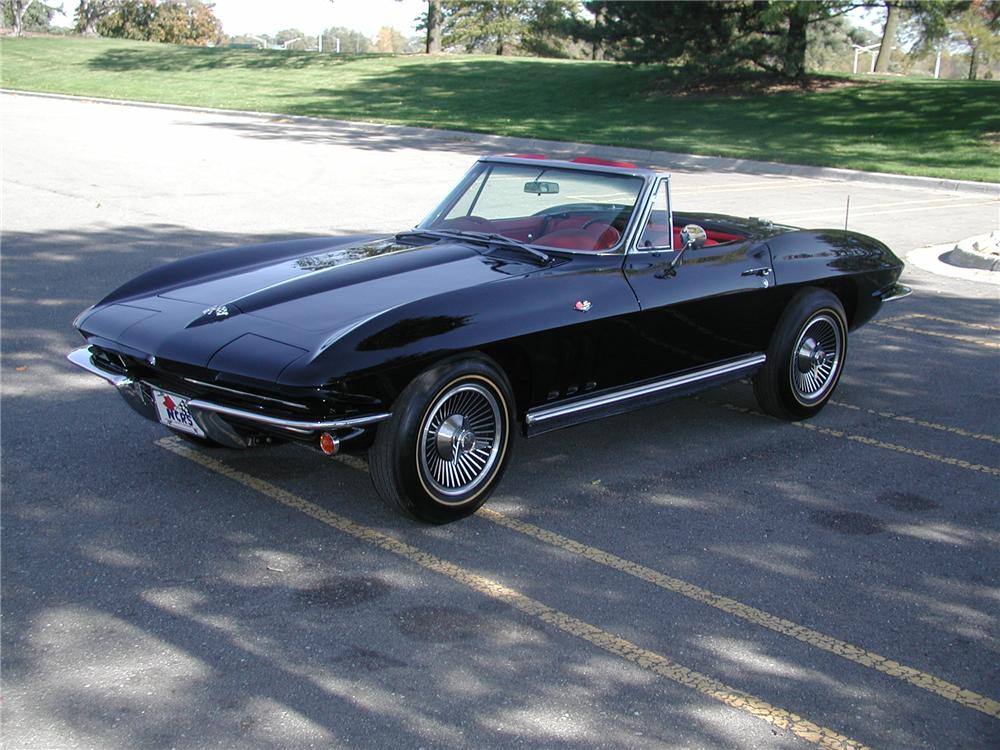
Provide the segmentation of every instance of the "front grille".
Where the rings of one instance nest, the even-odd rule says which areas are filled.
[[[127,375],[127,364],[123,357],[117,353],[102,349],[98,347],[91,347],[92,356],[95,364],[102,369],[121,375]]]
[[[95,361],[100,367],[146,383],[155,388],[191,399],[197,398],[227,406],[294,420],[350,417],[362,414],[356,406],[338,400],[334,393],[313,389],[289,394],[242,383],[232,383],[227,379],[222,381],[216,371],[157,358],[155,366],[148,361],[92,345],[91,351]]]

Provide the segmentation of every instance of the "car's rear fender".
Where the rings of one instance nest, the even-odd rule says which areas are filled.
[[[768,240],[776,282],[790,299],[799,288],[806,286],[825,288],[836,294],[844,306],[850,328],[855,328],[870,320],[877,312],[881,303],[879,292],[897,280],[904,264],[886,245],[875,239],[861,234],[839,230],[825,229],[821,230],[800,230],[773,237]]]

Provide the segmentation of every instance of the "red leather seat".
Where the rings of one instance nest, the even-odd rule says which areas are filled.
[[[594,223],[587,227],[560,229],[547,233],[534,242],[539,245],[581,251],[603,251],[615,246],[620,241],[620,232],[609,224],[603,223]]]

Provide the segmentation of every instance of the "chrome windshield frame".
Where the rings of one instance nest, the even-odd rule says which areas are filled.
[[[618,242],[613,248],[600,251],[555,248],[539,243],[529,242],[523,243],[542,250],[592,257],[599,256],[626,256],[640,225],[638,217],[647,215],[654,186],[662,175],[652,170],[635,167],[619,167],[552,159],[543,159],[503,156],[483,156],[467,171],[456,186],[413,230],[434,231],[427,224],[438,221],[449,212],[483,171],[483,165],[504,164],[552,169],[568,170],[637,178],[643,181],[633,205],[631,214]]]

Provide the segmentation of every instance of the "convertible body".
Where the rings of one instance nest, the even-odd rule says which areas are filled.
[[[508,419],[529,436],[757,374],[774,355],[775,338],[790,307],[806,291],[835,297],[834,342],[823,346],[819,334],[796,343],[796,362],[826,390],[803,390],[802,410],[822,405],[833,390],[846,353],[846,332],[872,319],[883,302],[909,293],[897,283],[903,264],[883,243],[863,235],[835,229],[804,230],[760,220],[674,210],[666,175],[628,165],[527,157],[483,157],[436,210],[415,229],[395,235],[298,240],[204,253],[152,270],[121,286],[74,321],[87,345],[69,355],[72,362],[113,383],[133,409],[185,435],[235,448],[248,448],[277,439],[297,441],[330,453],[369,450],[380,431],[403,429],[392,420],[401,400],[424,372],[470,358],[487,363],[497,376],[477,375],[497,387],[486,411],[497,405],[495,431]],[[452,433],[431,427],[419,438],[437,447],[429,461],[456,462],[448,487],[477,472],[475,460],[459,471],[463,439],[469,452],[486,451],[485,439],[452,420]],[[478,484],[492,484],[504,459],[491,445],[493,475]]]

